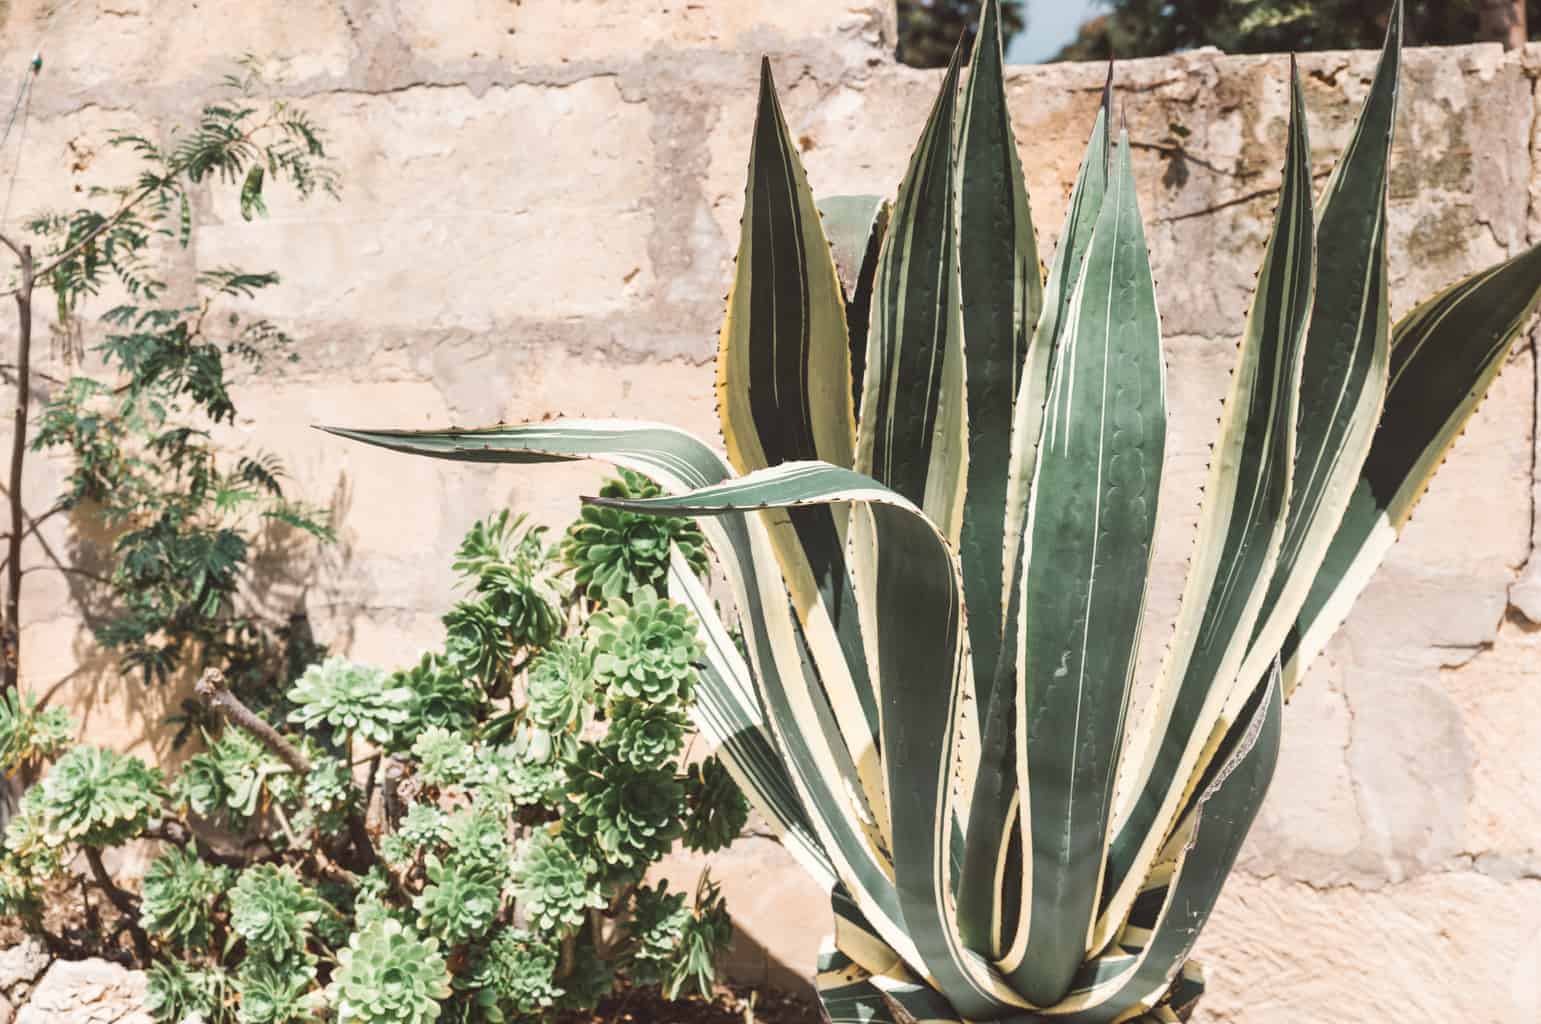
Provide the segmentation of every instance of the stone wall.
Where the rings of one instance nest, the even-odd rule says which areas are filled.
[[[891,16],[883,0],[287,0],[283,4],[206,0],[0,0],[0,100],[42,38],[43,59],[6,229],[21,215],[115,175],[104,133],[122,125],[153,133],[194,112],[241,52],[260,54],[327,128],[347,177],[342,201],[298,205],[274,195],[268,220],[246,225],[226,201],[200,201],[194,248],[168,256],[186,271],[235,261],[284,273],[262,308],[301,338],[301,361],[279,376],[243,382],[239,436],[284,458],[297,493],[332,504],[342,543],[322,554],[274,537],[259,600],[280,611],[305,608],[321,640],[364,660],[398,665],[432,642],[450,595],[449,554],[467,523],[508,504],[560,523],[597,472],[584,468],[487,469],[435,464],[349,446],[308,430],[313,422],[422,426],[573,414],[663,419],[712,436],[711,362],[736,231],[760,54],[769,54],[812,181],[821,193],[893,190],[938,80],[893,64]],[[1541,693],[1533,675],[1541,643],[1541,570],[1530,567],[1536,527],[1536,364],[1530,345],[1519,348],[1387,564],[1290,708],[1283,763],[1259,825],[1199,949],[1212,969],[1204,1020],[1255,1023],[1401,1018],[1517,1023],[1541,1017]],[[1157,578],[1142,679],[1168,636],[1214,423],[1261,251],[1284,145],[1286,60],[1195,54],[1119,66],[1119,100],[1133,140],[1166,331],[1173,416]],[[1537,50],[1509,54],[1481,46],[1409,53],[1391,199],[1392,295],[1397,313],[1436,287],[1541,237],[1535,152]],[[41,573],[28,577],[25,680],[78,710],[93,737],[163,757],[169,738],[159,719],[182,695],[124,682],[90,642],[68,582]],[[1014,68],[1009,89],[1044,253],[1049,252],[1105,74],[1101,66]],[[826,912],[773,843],[751,838],[717,865],[747,937],[737,970],[749,978],[807,972]],[[1369,53],[1320,53],[1303,58],[1316,170],[1324,173],[1345,141],[1374,61]],[[39,503],[58,484],[60,466],[35,459],[26,486]],[[45,531],[57,551],[89,539],[85,523]],[[55,342],[41,386],[67,371]],[[0,345],[13,345],[14,326],[0,315]]]

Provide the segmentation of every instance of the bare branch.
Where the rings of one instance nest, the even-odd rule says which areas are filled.
[[[308,775],[312,768],[308,758],[272,727],[248,708],[226,687],[224,674],[218,668],[208,668],[195,684],[195,692],[202,702],[212,709],[228,722],[248,732],[300,776]]]

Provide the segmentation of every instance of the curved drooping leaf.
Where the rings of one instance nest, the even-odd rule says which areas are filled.
[[[894,946],[963,1017],[988,1020],[1023,1002],[988,963],[963,945],[954,914],[951,841],[956,799],[969,785],[967,764],[959,765],[957,723],[970,669],[966,655],[961,574],[950,548],[936,526],[906,498],[864,475],[823,463],[792,463],[689,494],[638,500],[604,498],[588,500],[625,509],[695,516],[714,516],[754,509],[840,502],[862,502],[871,514],[873,526],[874,642],[883,669],[879,699],[884,768],[890,791],[906,795],[892,804],[894,882],[911,953]]]
[[[1062,998],[1086,954],[1086,936],[1093,917],[1118,755],[1139,638],[1162,473],[1166,423],[1165,369],[1154,289],[1136,197],[1127,135],[1121,139],[1102,211],[1094,230],[1054,363],[1024,539],[1016,686],[1018,791],[1023,795],[1023,842],[1030,859],[1023,918],[1001,964],[1016,989],[1035,1005],[1050,1006]]]
[[[982,12],[958,119],[958,255],[967,387],[969,461],[959,553],[965,582],[976,692],[980,706],[987,708],[1001,646],[1008,580],[1013,574],[1006,570],[1007,495],[1014,410],[1024,369],[1030,363],[1029,342],[1043,305],[1037,250],[1025,183],[1006,102],[999,5],[991,0]],[[1037,372],[1047,373],[1047,344],[1031,361]]]
[[[1008,471],[1004,566],[1014,573],[1019,564],[1019,543],[1034,471],[1048,389],[1048,375],[1059,344],[1070,304],[1107,189],[1110,164],[1111,96],[1112,68],[1110,64],[1108,81],[1078,174],[1043,291],[1040,316],[1028,350],[1029,365],[1023,372],[1011,433],[1011,458]],[[1014,578],[1007,589],[1008,601],[1017,584]]]
[[[1132,796],[1130,823],[1117,834],[1109,854],[1101,919],[1092,944],[1099,947],[1124,918],[1182,796],[1198,747],[1209,739],[1209,728],[1228,698],[1277,562],[1289,507],[1304,342],[1312,304],[1315,273],[1309,146],[1300,80],[1292,60],[1290,134],[1280,196],[1210,466],[1202,511],[1177,624],[1143,725],[1128,745],[1123,773]]]
[[[860,801],[856,772],[828,705],[798,623],[792,615],[764,526],[752,515],[724,514],[701,524],[732,588],[771,733],[819,846],[861,910],[892,948],[914,956],[903,926],[887,850],[877,841],[875,821]],[[468,430],[421,431],[326,429],[335,434],[390,449],[458,461],[524,463],[591,458],[605,460],[651,477],[667,490],[683,493],[731,479],[731,470],[719,455],[685,431],[647,422],[559,420],[547,423]]]
[[[853,458],[855,426],[844,297],[831,250],[793,138],[781,110],[768,61],[762,63],[760,90],[734,280],[720,337],[716,392],[728,456],[740,474],[791,461],[814,459],[849,467]],[[853,587],[845,559],[846,510],[820,506],[764,512],[765,526],[831,710],[886,845],[887,799],[878,763],[877,716]]]
[[[1284,643],[1284,686],[1287,697],[1338,627],[1407,522],[1432,477],[1496,377],[1513,342],[1541,304],[1541,247],[1534,247],[1509,260],[1469,276],[1417,307],[1397,324],[1391,340],[1390,382],[1381,422],[1354,494],[1292,631]]]
[[[740,788],[774,830],[788,852],[817,883],[829,890],[835,883],[835,872],[815,833],[763,719],[750,671],[721,621],[703,586],[677,549],[670,554],[669,597],[691,609],[699,622],[705,647],[702,681],[690,710],[698,730],[708,739]]]
[[[953,544],[961,529],[968,456],[962,314],[958,281],[955,199],[955,152],[953,127],[962,51],[955,53],[898,193],[881,252],[874,296],[858,428],[855,466],[925,510]]]

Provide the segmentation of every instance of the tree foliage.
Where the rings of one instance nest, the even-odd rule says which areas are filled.
[[[326,150],[325,132],[303,110],[288,101],[261,102],[266,84],[249,58],[191,123],[173,128],[163,140],[134,132],[114,135],[107,146],[137,158],[136,173],[117,184],[90,187],[80,208],[36,212],[25,225],[37,248],[37,285],[52,291],[60,332],[69,339],[87,331],[102,338],[86,361],[47,395],[31,450],[65,453],[69,466],[62,490],[37,520],[68,512],[105,523],[112,535],[107,552],[82,549],[72,563],[52,565],[87,583],[89,612],[97,639],[147,680],[162,680],[181,664],[218,665],[234,676],[267,679],[279,671],[273,625],[237,609],[237,596],[249,570],[254,546],[269,527],[281,525],[324,540],[331,537],[324,512],[287,497],[282,463],[270,453],[230,446],[216,432],[236,422],[235,374],[269,372],[297,358],[291,337],[278,323],[251,312],[253,303],[281,281],[277,272],[220,266],[198,272],[188,288],[173,288],[167,270],[195,239],[194,195],[208,188],[234,188],[245,220],[265,214],[265,194],[282,184],[302,197],[336,194],[340,178]],[[118,299],[87,329],[84,311],[93,300],[110,295]]]
[[[983,0],[898,0],[898,40],[897,57],[901,62],[916,67],[933,68],[946,66],[956,46],[962,45],[967,53],[976,35]],[[1007,39],[1027,28],[1026,3],[1008,3],[1002,6],[1002,30]]]
[[[1087,20],[1076,39],[1059,52],[1057,60],[1099,60],[1157,56],[1211,45],[1229,53],[1248,53],[1379,48],[1386,34],[1388,5],[1381,0],[1193,0],[1177,4],[1164,0],[1102,0],[1109,13]],[[1479,39],[1479,18],[1483,0],[1412,0],[1406,6],[1406,39],[1412,45],[1443,45],[1469,43]],[[1529,25],[1541,27],[1541,0],[1527,0]]]

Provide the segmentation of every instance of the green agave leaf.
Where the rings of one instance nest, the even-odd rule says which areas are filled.
[[[979,769],[969,808],[969,826],[960,878],[960,924],[970,947],[997,959],[1003,955],[1021,911],[1021,879],[1025,873],[1022,858],[1016,771],[1016,667],[1013,659],[999,659],[994,680],[975,679],[976,690],[990,694],[978,704],[984,710]],[[1029,486],[1036,463],[1052,353],[1059,341],[1061,307],[1069,304],[1102,203],[1107,186],[1109,93],[1106,89],[1071,198],[1069,209],[1049,277],[1048,296],[1028,350],[1029,366],[1024,370],[1015,406],[1004,527],[1004,564],[1012,573],[1001,649],[1015,652],[1019,639],[1020,550]]]
[[[821,1006],[831,1024],[897,1024],[881,992],[871,981],[871,973],[837,950],[830,948],[821,952],[817,965],[815,984]]]
[[[807,458],[850,467],[856,433],[843,290],[796,147],[780,108],[768,62],[764,61],[735,276],[720,340],[717,387],[723,434],[730,461],[740,473]],[[851,578],[846,565],[846,509],[823,506],[772,511],[762,516],[831,711],[856,768],[862,791],[886,847],[887,801],[879,762],[877,711]]]
[[[1510,346],[1541,304],[1541,246],[1466,278],[1420,305],[1395,326],[1391,343],[1390,381],[1384,411],[1357,487],[1293,629],[1284,643],[1284,686],[1287,697],[1337,628],[1402,530],[1434,474],[1501,369]]]
[[[1277,665],[1263,685],[1257,686],[1220,745],[1219,753],[1203,777],[1134,906],[1110,953],[1089,964],[1077,981],[1078,995],[1055,1009],[1072,1011],[1041,1018],[1071,1024],[1112,1024],[1140,1011],[1153,1011],[1170,997],[1174,982],[1210,914],[1266,794],[1278,761],[1284,700]]]
[[[1312,306],[1315,269],[1309,146],[1299,76],[1292,60],[1290,134],[1280,198],[1250,311],[1204,492],[1204,503],[1178,620],[1152,700],[1150,717],[1128,747],[1124,769],[1131,801],[1109,851],[1101,920],[1091,943],[1098,948],[1123,919],[1175,813],[1195,763],[1209,739],[1209,728],[1230,694],[1277,561],[1289,506],[1304,342]]]
[[[828,890],[835,884],[835,871],[822,847],[767,728],[755,692],[750,671],[717,614],[713,601],[677,548],[671,554],[669,592],[672,599],[690,608],[700,624],[706,655],[691,714],[698,730],[711,744],[743,792],[771,826],[786,849],[814,880]]]
[[[843,292],[821,219],[776,94],[769,62],[764,60],[734,281],[720,338],[717,387],[725,441],[731,463],[742,473],[789,461],[816,459],[844,466],[852,465],[855,427]]]
[[[1384,51],[1353,135],[1318,205],[1317,288],[1303,367],[1295,474],[1284,544],[1252,643],[1238,676],[1242,693],[1267,670],[1293,626],[1356,486],[1378,422],[1389,376],[1389,306],[1386,264],[1386,215],[1387,173],[1399,87],[1403,4],[1398,0],[1392,10]]]
[[[1023,370],[1011,434],[1011,460],[1008,471],[1004,566],[1014,573],[1019,566],[1019,550],[1027,500],[1032,481],[1048,391],[1048,375],[1053,357],[1060,343],[1065,320],[1107,189],[1110,160],[1110,132],[1112,68],[1111,63],[1102,101],[1073,190],[1041,300],[1041,312],[1028,352],[1029,365]],[[1014,578],[1008,588],[1007,599],[1017,587]]]
[[[956,51],[899,191],[881,251],[868,338],[867,359],[857,436],[856,467],[923,508],[953,544],[959,537],[968,461],[962,315],[958,283],[953,124],[962,50]]]
[[[895,950],[912,951],[903,928],[889,857],[877,838],[870,810],[860,804],[856,773],[814,669],[807,642],[789,606],[765,527],[757,517],[733,514],[710,519],[701,525],[732,587],[772,734],[819,845],[863,912]],[[678,429],[646,422],[560,420],[535,425],[437,431],[366,431],[324,427],[331,433],[395,450],[461,461],[526,463],[591,458],[604,460],[650,476],[668,491],[685,492],[729,480],[733,474],[724,460],[701,441]]]
[[[866,363],[867,339],[879,257],[889,221],[892,206],[881,196],[852,195],[827,197],[818,203],[844,293],[849,344],[853,401],[860,402]]]
[[[963,772],[966,790],[968,765],[960,765],[957,723],[967,678],[961,577],[949,545],[936,526],[905,497],[861,474],[823,463],[790,463],[689,494],[640,500],[590,499],[613,507],[695,516],[714,516],[752,509],[843,502],[863,502],[873,520],[875,646],[878,653],[884,767],[890,791],[907,797],[892,804],[894,878],[905,935],[905,945],[893,943],[885,930],[881,937],[964,1017],[989,1020],[1022,1001],[987,963],[962,945],[952,907],[954,771]]]
[[[1001,963],[1014,987],[1035,1005],[1049,1006],[1063,997],[1086,953],[1086,937],[1093,916],[1112,799],[1112,787],[1139,636],[1162,473],[1166,423],[1165,374],[1154,288],[1136,197],[1127,135],[1119,140],[1116,167],[1091,240],[1054,365],[1027,522],[1017,656],[1017,760],[1024,846],[1030,856],[1023,920]]]
[[[989,0],[982,13],[958,121],[959,270],[966,360],[969,460],[960,548],[970,618],[969,628],[979,706],[987,707],[1000,651],[1009,574],[1006,570],[1007,489],[1014,409],[1024,368],[1029,362],[1029,341],[1043,305],[1037,250],[1025,184],[1006,101],[999,8],[995,0]],[[1039,357],[1034,368],[1043,373],[1048,359]]]

